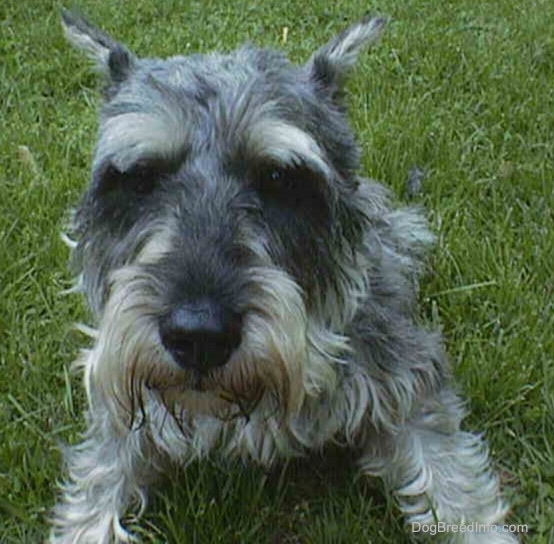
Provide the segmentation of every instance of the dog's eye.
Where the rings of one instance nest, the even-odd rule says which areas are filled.
[[[257,190],[262,198],[272,199],[276,199],[285,204],[301,204],[306,200],[316,196],[320,190],[322,184],[315,173],[311,170],[303,166],[283,167],[273,165],[268,167],[259,169],[256,175],[255,185]]]
[[[266,175],[269,181],[276,183],[279,183],[282,187],[292,188],[293,184],[293,176],[291,172],[283,168],[275,167],[267,172]]]
[[[116,189],[132,191],[138,195],[146,195],[152,192],[154,188],[156,179],[156,175],[152,167],[146,164],[139,163],[125,171],[121,171],[112,164],[107,167],[101,177],[99,190],[103,193]]]

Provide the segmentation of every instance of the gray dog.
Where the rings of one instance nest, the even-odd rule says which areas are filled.
[[[97,318],[93,347],[80,357],[88,400],[88,430],[83,441],[67,452],[68,477],[53,516],[51,542],[100,544],[133,540],[122,521],[131,505],[144,509],[147,487],[171,461],[185,465],[210,454],[250,459],[268,467],[279,460],[322,449],[326,443],[340,443],[356,452],[362,473],[383,478],[415,533],[449,531],[444,537],[452,542],[490,543],[515,542],[515,537],[501,527],[506,512],[483,440],[460,429],[464,406],[454,389],[440,334],[417,324],[416,295],[424,255],[434,240],[419,210],[393,207],[387,189],[358,175],[360,153],[345,113],[342,85],[362,49],[379,37],[386,23],[380,18],[364,18],[323,46],[303,66],[292,65],[282,53],[247,46],[230,53],[142,60],[83,19],[65,12],[62,18],[69,41],[90,55],[108,77],[90,186],[74,216],[75,256],[80,269],[80,283]]]

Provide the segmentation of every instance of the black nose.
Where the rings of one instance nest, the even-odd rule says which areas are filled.
[[[203,299],[198,301],[184,303],[174,309],[160,319],[159,328],[162,343],[178,364],[184,368],[204,372],[223,365],[228,361],[231,355],[238,347],[241,341],[241,319],[239,315],[208,299]]]

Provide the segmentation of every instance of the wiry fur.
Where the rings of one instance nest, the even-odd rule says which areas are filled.
[[[305,66],[295,67],[277,52],[246,48],[228,54],[141,60],[89,23],[66,13],[63,23],[72,42],[89,53],[108,76],[91,186],[75,216],[76,254],[82,285],[99,320],[93,347],[80,357],[89,405],[85,440],[67,453],[68,477],[54,512],[51,543],[103,543],[133,539],[120,522],[130,507],[145,508],[146,488],[169,460],[186,464],[213,451],[270,465],[281,458],[301,455],[335,441],[360,452],[360,470],[384,478],[409,522],[500,523],[506,512],[482,439],[459,430],[464,408],[453,387],[439,332],[423,328],[416,320],[416,296],[424,255],[434,240],[419,209],[393,208],[388,191],[373,181],[358,179],[359,153],[345,116],[340,90],[346,74],[363,47],[381,35],[383,19],[363,19],[314,54]],[[241,341],[225,364],[201,375],[178,366],[160,340],[160,318],[177,304],[207,296],[242,316]],[[453,542],[509,542],[516,539],[507,533],[460,533],[450,535]]]

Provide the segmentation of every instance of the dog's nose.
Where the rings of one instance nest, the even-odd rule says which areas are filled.
[[[204,299],[197,301],[184,303],[174,309],[160,319],[159,328],[162,343],[181,367],[201,372],[205,372],[225,364],[241,342],[241,316],[210,300]]]

